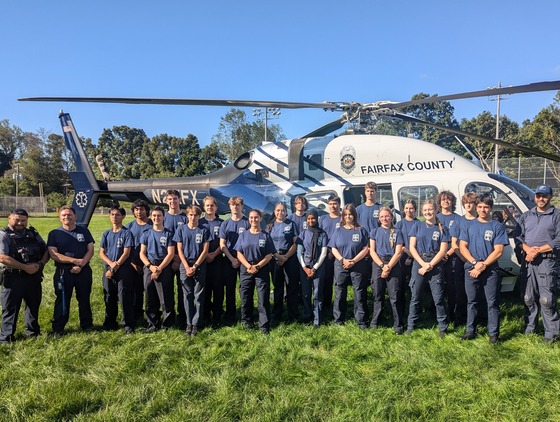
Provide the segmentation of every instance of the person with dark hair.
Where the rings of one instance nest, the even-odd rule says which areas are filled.
[[[359,328],[366,329],[367,297],[367,284],[369,280],[364,277],[366,263],[364,259],[368,252],[369,237],[366,229],[358,224],[356,209],[353,204],[348,204],[343,208],[341,226],[335,230],[333,236],[329,241],[329,245],[336,260],[334,266],[335,298],[333,308],[334,323],[339,326],[345,322],[347,309],[347,287],[350,282],[354,292],[354,316]]]
[[[186,214],[180,209],[180,194],[178,190],[170,189],[166,191],[165,200],[169,208],[167,213],[165,214],[164,227],[174,235],[177,229],[182,225],[187,224]],[[178,254],[175,254],[171,265],[172,273],[172,279],[176,280],[173,289],[177,288],[177,303],[176,324],[181,329],[185,329],[186,325],[186,321],[185,308],[183,300],[182,288],[182,284],[180,276],[180,265],[181,263]]]
[[[228,325],[234,325],[236,316],[236,286],[241,264],[237,257],[237,251],[235,248],[239,235],[249,229],[250,225],[248,219],[242,214],[243,204],[243,198],[238,196],[234,196],[229,199],[228,203],[230,207],[231,217],[222,223],[219,230],[220,247],[227,260],[224,259],[223,272],[223,276],[225,288],[225,297],[226,307],[224,317],[224,322]]]
[[[364,190],[365,201],[360,205],[356,206],[356,210],[358,218],[357,222],[361,226],[365,228],[368,234],[372,232],[373,229],[379,227],[379,221],[378,219],[379,211],[382,205],[376,201],[377,191],[377,185],[375,182],[372,181],[365,183]],[[364,259],[365,263],[363,276],[369,281],[371,281],[372,275],[373,263],[370,255],[368,253]]]
[[[478,218],[469,224],[460,232],[460,252],[466,260],[465,267],[465,287],[468,301],[467,308],[467,325],[465,334],[461,336],[461,340],[473,340],[477,334],[477,317],[482,295],[486,298],[488,317],[488,331],[490,344],[494,344],[499,341],[500,295],[501,288],[500,271],[498,260],[503,253],[505,245],[510,244],[504,225],[492,219],[493,198],[487,195],[479,198],[476,205]]]
[[[553,193],[552,188],[548,185],[539,185],[535,191],[534,199],[536,206],[524,213],[518,220],[521,230],[520,239],[525,258],[522,265],[523,269],[521,276],[521,291],[525,305],[525,333],[529,334],[535,331],[538,321],[539,307],[544,327],[544,342],[549,343],[558,340],[560,324],[557,306],[559,282],[558,278],[559,274],[558,251],[560,247],[560,211],[551,204]]]
[[[298,233],[300,233],[307,228],[306,217],[306,212],[308,208],[308,202],[304,195],[297,195],[294,199],[294,204],[295,212],[294,212],[287,216],[287,219],[293,221],[296,225],[298,229]]]
[[[309,209],[306,214],[306,224],[307,228],[302,231],[297,240],[297,254],[302,271],[301,278],[301,295],[303,303],[304,317],[304,321],[313,321],[313,326],[316,328],[323,323],[324,318],[323,311],[324,278],[325,270],[324,263],[326,259],[328,251],[328,237],[325,231],[319,227],[318,220],[318,212],[314,209]],[[313,302],[310,300],[313,295]]]
[[[268,264],[276,252],[273,241],[268,233],[262,231],[260,226],[263,214],[260,210],[252,209],[249,214],[250,228],[240,233],[234,247],[237,252],[237,258],[241,264],[240,275],[241,319],[243,327],[249,328],[253,327],[254,290],[257,289],[259,324],[259,328],[263,334],[268,334],[270,330],[270,273]]]
[[[415,260],[412,269],[412,273],[410,282],[411,296],[408,319],[407,334],[411,335],[416,326],[419,316],[425,283],[429,284],[435,306],[440,339],[446,335],[448,324],[444,295],[444,290],[442,276],[442,260],[446,253],[450,239],[447,230],[439,221],[436,216],[436,207],[433,201],[427,200],[422,205],[422,213],[425,220],[414,225],[410,233],[409,248],[411,253]]]
[[[399,297],[397,301],[399,307],[402,315],[404,316],[406,308],[408,287],[411,278],[412,266],[414,259],[409,249],[409,235],[414,225],[419,221],[416,216],[417,208],[416,200],[408,199],[404,201],[402,209],[404,217],[396,223],[395,227],[401,230],[404,242],[401,255],[400,262],[401,269],[400,274],[400,280]]]
[[[122,226],[122,222],[126,215],[124,208],[117,206],[111,208],[109,216],[113,227],[103,233],[100,244],[100,257],[104,264],[104,271],[102,279],[104,292],[105,306],[105,320],[102,326],[109,331],[118,328],[117,320],[118,308],[118,303],[121,303],[124,330],[126,334],[132,334],[135,328],[136,320],[134,312],[134,305],[135,293],[134,289],[133,270],[130,263],[130,256],[134,243],[133,235],[127,228]]]
[[[446,254],[443,258],[443,279],[448,306],[448,315],[449,321],[455,323],[460,322],[455,320],[455,313],[457,306],[457,289],[462,289],[456,285],[464,282],[463,273],[462,269],[463,263],[456,253],[456,251],[452,246],[451,242]],[[457,200],[456,196],[450,191],[442,191],[436,197],[436,203],[439,210],[437,218],[450,234],[453,226],[457,224],[460,217],[456,212],[455,214]]]
[[[299,316],[299,312],[298,308],[300,287],[299,270],[296,254],[297,248],[296,241],[299,234],[296,224],[293,221],[286,219],[287,211],[285,203],[276,203],[274,210],[274,215],[266,229],[273,241],[276,251],[271,262],[271,269],[274,292],[274,304],[272,310],[272,318],[278,322],[282,320],[284,297],[284,286],[286,289],[286,296],[288,316],[288,322],[296,322]]]
[[[334,234],[335,230],[340,226],[341,220],[341,214],[340,210],[341,198],[334,194],[327,199],[327,205],[329,210],[329,214],[320,216],[319,225],[327,234],[327,238],[330,240]],[[332,305],[333,290],[334,282],[334,263],[335,259],[331,249],[329,246],[327,257],[325,261],[325,271],[323,305],[325,312],[329,311]]]
[[[3,287],[1,295],[2,317],[0,336],[0,345],[14,341],[19,311],[22,303],[25,302],[24,314],[25,334],[29,337],[34,337],[40,335],[39,317],[39,309],[42,297],[42,287],[43,269],[49,257],[46,245],[37,231],[31,226],[27,226],[29,217],[26,210],[19,208],[12,211],[8,218],[8,225],[0,230],[0,283]]]
[[[148,326],[144,332],[149,333],[156,331],[161,328],[168,329],[173,326],[175,317],[173,272],[171,265],[175,252],[175,243],[173,239],[173,233],[164,227],[164,219],[165,211],[161,206],[155,206],[151,212],[151,218],[153,222],[153,226],[142,234],[141,241],[140,258],[144,265],[144,285],[146,296],[146,317]]]
[[[207,324],[217,325],[221,323],[223,312],[224,289],[223,268],[225,263],[222,251],[220,245],[219,231],[223,220],[217,215],[218,204],[215,198],[211,196],[206,196],[203,200],[203,204],[205,215],[199,221],[199,225],[205,228],[209,231],[209,251],[206,257],[206,275],[205,292],[204,315]]]
[[[148,217],[150,213],[150,207],[146,201],[139,199],[132,204],[131,209],[135,219],[125,226],[133,234],[134,244],[130,254],[130,259],[132,270],[131,276],[134,292],[134,306],[135,320],[138,321],[142,319],[144,315],[144,299],[143,264],[139,256],[140,250],[140,241],[142,233],[153,225],[152,221]]]
[[[371,231],[369,245],[370,253],[373,263],[373,267],[371,283],[373,294],[373,311],[370,326],[372,328],[376,328],[380,325],[386,289],[388,290],[390,303],[393,316],[393,327],[396,334],[403,334],[404,330],[404,316],[402,312],[402,307],[399,303],[400,280],[400,266],[399,262],[404,242],[402,232],[393,226],[393,214],[390,208],[386,207],[381,207],[379,211],[379,218],[380,226]]]
[[[70,206],[65,205],[60,208],[59,216],[62,226],[49,232],[47,245],[51,259],[55,262],[54,283],[56,296],[52,323],[52,327],[55,334],[62,334],[69,319],[69,313],[72,293],[75,288],[78,302],[80,325],[83,330],[87,331],[93,329],[93,319],[90,299],[92,287],[92,270],[89,263],[94,253],[94,240],[89,230],[76,224],[76,211]]]
[[[210,235],[208,231],[205,227],[199,225],[199,219],[202,213],[201,209],[197,206],[191,205],[187,207],[187,213],[188,223],[179,227],[175,233],[173,240],[177,245],[177,251],[181,261],[180,274],[181,274],[182,290],[185,306],[186,324],[185,334],[195,337],[202,327],[203,323],[203,312],[205,297],[206,275],[206,258],[209,248],[209,243]]]

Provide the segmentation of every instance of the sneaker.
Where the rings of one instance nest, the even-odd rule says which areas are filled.
[[[398,335],[400,335],[404,334],[404,328],[402,327],[398,327],[394,329],[395,333]]]
[[[133,328],[129,326],[125,326],[124,329],[124,333],[127,335],[133,334],[134,333],[134,329]]]
[[[241,323],[241,326],[245,329],[251,329],[253,328],[253,324],[249,322],[245,322],[245,321]]]
[[[193,326],[191,325],[187,325],[185,329],[185,333],[186,335],[190,335],[192,334]]]
[[[378,329],[378,325],[376,323],[372,322],[370,324],[370,328],[373,329]]]
[[[153,326],[151,326],[147,327],[144,331],[144,333],[148,334],[149,333],[153,333],[157,331],[157,328]]]
[[[270,331],[269,328],[261,328],[260,331],[261,331],[263,335],[269,335]]]
[[[191,337],[195,337],[198,333],[199,331],[197,326],[192,326],[191,335]]]
[[[489,343],[492,344],[497,344],[499,342],[499,338],[496,334],[496,336],[490,336],[489,339]]]
[[[413,329],[407,329],[406,333],[404,333],[408,336],[411,336],[413,332]]]
[[[542,341],[543,344],[549,344],[553,343],[557,341],[557,337],[547,338],[545,337]]]
[[[459,338],[461,339],[459,340],[472,340],[476,338],[476,334],[472,332],[467,332]]]
[[[447,333],[445,330],[441,330],[443,331],[439,331],[439,338],[443,339],[443,337],[444,339]]]

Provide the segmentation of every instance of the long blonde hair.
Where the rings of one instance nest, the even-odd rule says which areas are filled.
[[[389,207],[383,206],[379,208],[378,215],[383,211],[385,211],[389,213],[391,217],[390,222],[390,236],[389,241],[390,239],[390,245],[393,250],[395,242],[394,234],[395,230],[394,223],[394,216],[393,212]]]

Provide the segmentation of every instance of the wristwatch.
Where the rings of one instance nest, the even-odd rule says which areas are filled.
[[[194,263],[193,266],[193,268],[197,269],[198,268],[198,264]]]
[[[259,265],[255,265],[255,267],[257,270],[258,272],[260,270],[260,266]]]
[[[474,267],[478,261],[477,260],[473,260],[472,262],[471,260],[471,263]]]

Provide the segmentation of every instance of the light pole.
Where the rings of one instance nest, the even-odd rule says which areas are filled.
[[[495,98],[489,98],[490,101],[497,101],[496,124],[495,140],[501,139],[499,138],[500,124],[499,120],[500,118],[500,102],[502,98],[499,93]],[[499,148],[498,144],[495,144],[495,153],[493,169],[494,173],[498,173],[498,158],[499,154],[498,150]],[[491,87],[486,89],[490,90],[498,88],[501,88],[501,83],[500,81],[496,87]]]
[[[263,114],[264,114],[265,130],[265,137],[264,142],[267,142],[268,134],[268,119],[278,119],[282,111],[278,108],[273,108],[265,107],[264,112],[261,108],[257,108],[253,109],[252,115],[260,119]]]

